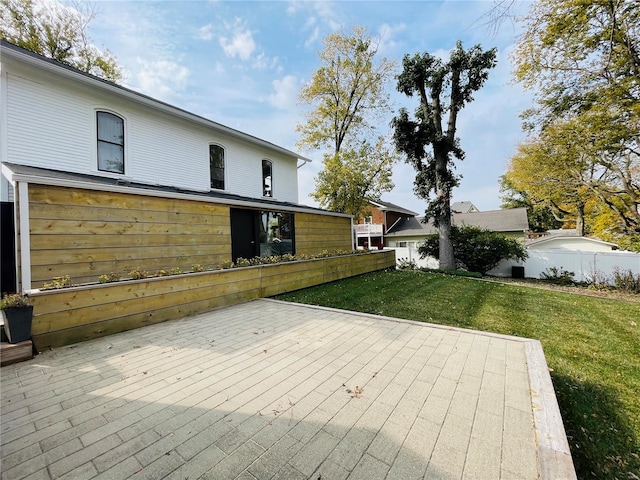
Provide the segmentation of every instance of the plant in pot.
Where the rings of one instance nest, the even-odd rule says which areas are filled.
[[[27,295],[17,293],[15,294],[6,294],[0,301],[0,306],[4,319],[4,329],[7,337],[10,343],[19,343],[30,339],[33,311],[33,306],[31,306]]]

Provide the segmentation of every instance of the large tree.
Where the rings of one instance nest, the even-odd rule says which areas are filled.
[[[473,100],[473,93],[480,89],[488,77],[488,71],[496,65],[496,48],[484,52],[479,44],[466,51],[459,40],[446,62],[428,53],[404,56],[402,73],[398,77],[398,90],[411,97],[417,94],[419,105],[415,112],[415,119],[411,119],[407,110],[403,108],[393,122],[396,147],[405,154],[407,160],[417,171],[414,187],[415,193],[428,201],[425,218],[433,218],[439,232],[439,253],[440,267],[444,269],[454,269],[456,264],[451,236],[451,214],[450,203],[452,189],[459,184],[459,177],[453,173],[454,159],[463,160],[464,156],[456,131],[458,113],[467,103]],[[430,199],[433,191],[435,198]]]
[[[391,113],[385,86],[393,77],[395,63],[384,58],[377,59],[378,40],[370,36],[364,28],[356,27],[349,33],[338,31],[325,38],[323,50],[319,52],[320,66],[311,79],[299,92],[301,102],[313,107],[305,121],[296,127],[301,136],[297,146],[304,149],[324,149],[324,168],[316,179],[316,190],[313,195],[322,206],[337,211],[359,215],[367,204],[367,199],[376,197],[392,188],[391,177],[391,165],[396,159],[395,152],[384,139],[384,134],[376,133],[376,124]]]
[[[102,51],[92,44],[88,36],[88,26],[97,14],[86,4],[79,3],[69,6],[54,1],[40,0],[0,0],[0,37],[14,44],[110,81],[119,82],[122,78],[122,72],[115,58],[108,50]]]
[[[527,155],[542,170],[554,163],[556,172],[560,170],[562,162],[569,160],[565,173],[570,170],[572,184],[564,193],[567,197],[579,189],[594,202],[594,210],[614,221],[610,229],[622,237],[640,237],[640,79],[640,2],[626,0],[588,1],[580,0],[542,0],[533,4],[528,16],[524,20],[526,26],[514,55],[516,80],[536,92],[534,108],[524,112],[525,126],[531,136],[513,159],[509,175],[526,180],[534,189],[541,173],[531,168],[528,181],[524,169],[520,171],[517,167]],[[556,181],[556,195],[563,195],[562,190]],[[553,201],[548,195],[544,200]]]
[[[559,229],[564,223],[558,219],[554,211],[548,206],[546,201],[535,197],[529,192],[521,187],[517,187],[515,182],[511,180],[507,174],[500,176],[500,190],[502,194],[501,199],[501,209],[526,208],[530,229],[534,232],[544,232],[551,229]]]

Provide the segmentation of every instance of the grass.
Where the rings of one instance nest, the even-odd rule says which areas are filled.
[[[388,271],[373,273],[278,296],[278,299],[396,317],[537,339],[541,341],[551,373],[578,477],[582,479],[640,479],[640,304],[527,287],[510,285],[418,271]]]

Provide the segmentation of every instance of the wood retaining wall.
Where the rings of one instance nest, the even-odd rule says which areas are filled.
[[[86,285],[56,290],[44,291],[30,294],[34,310],[32,338],[37,351],[79,342],[160,322],[177,319],[225,306],[274,295],[395,266],[395,251],[375,251],[368,254],[350,255],[251,267],[221,270],[103,284]]]

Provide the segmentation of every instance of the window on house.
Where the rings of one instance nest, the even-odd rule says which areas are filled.
[[[287,253],[294,254],[294,234],[293,230],[294,214],[268,211],[262,211],[260,214],[260,229],[259,233],[260,247],[260,255],[262,257],[275,255],[280,256]]]
[[[102,111],[97,111],[97,148],[98,170],[108,172],[124,174],[124,119],[116,115]]]
[[[218,189],[223,190],[225,187],[225,160],[224,149],[218,145],[210,145],[209,148],[210,176],[210,187],[213,189]]]
[[[364,223],[367,224],[372,224],[373,222],[372,216],[365,216],[364,219]]]
[[[407,247],[407,242],[405,241],[398,241],[396,245],[398,246],[396,247]]]
[[[265,197],[273,197],[272,182],[272,162],[268,160],[262,160],[262,173],[263,195]]]
[[[230,216],[231,230],[232,258],[234,262],[240,257],[248,259],[258,256],[262,257],[279,256],[286,254],[295,254],[294,214],[281,212],[235,208],[231,208]]]

